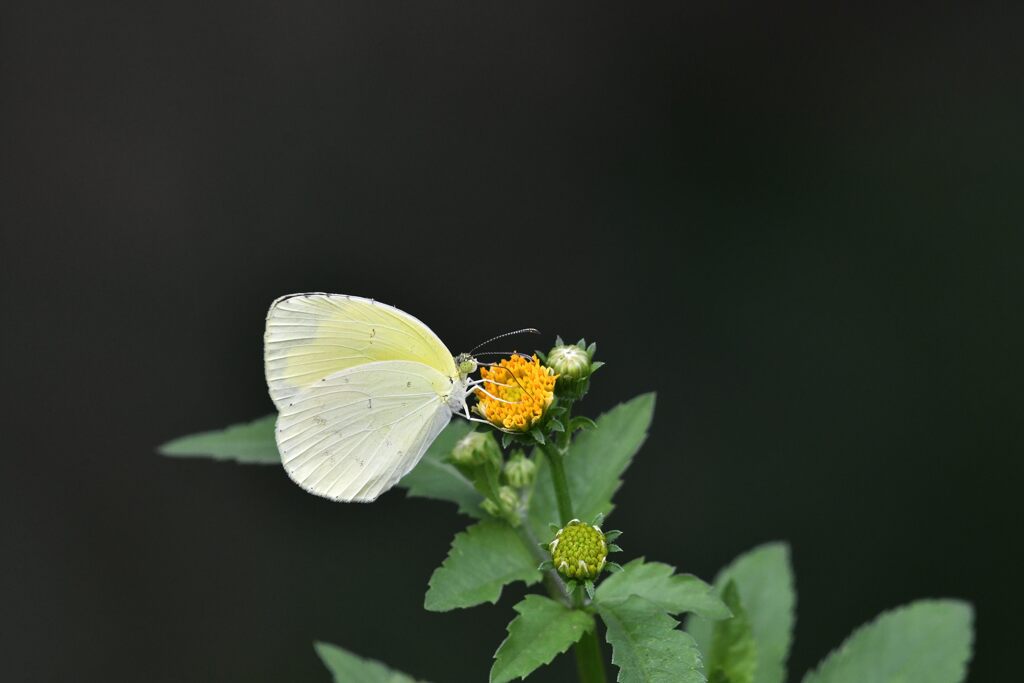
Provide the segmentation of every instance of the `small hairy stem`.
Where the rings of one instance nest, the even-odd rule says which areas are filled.
[[[567,427],[565,432],[559,434],[558,443],[549,440],[541,447],[548,459],[552,474],[552,481],[563,526],[575,518],[564,465],[564,458],[568,451],[572,433],[568,429],[572,404],[568,403],[563,419]],[[574,647],[579,679],[580,683],[606,683],[603,658],[595,629],[584,634]],[[583,606],[582,590],[577,589],[574,596],[566,601],[570,606],[578,609]],[[564,590],[564,583],[559,580]]]
[[[552,442],[548,441],[541,447],[548,458],[552,474],[552,480],[558,505],[561,522],[563,526],[573,519],[572,505],[563,461],[564,451],[560,449]]]
[[[601,650],[595,627],[593,630],[586,632],[574,647],[580,683],[605,683],[606,679]]]

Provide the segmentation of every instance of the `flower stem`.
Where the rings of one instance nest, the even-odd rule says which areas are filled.
[[[551,441],[547,441],[542,448],[548,459],[552,475],[552,479],[561,520],[563,526],[574,518],[571,499],[564,464],[564,452]]]
[[[559,435],[558,444],[548,439],[541,447],[548,459],[552,475],[552,480],[562,525],[566,525],[569,521],[575,519],[564,463],[571,439],[571,434],[568,429]],[[578,673],[580,683],[606,683],[603,657],[595,629],[584,633],[574,647]],[[581,608],[583,604],[581,589],[577,589],[571,597],[574,608]],[[572,406],[569,402],[563,420],[568,424]]]
[[[582,638],[575,644],[574,649],[580,683],[605,683],[606,681],[603,659],[595,628],[583,634]]]

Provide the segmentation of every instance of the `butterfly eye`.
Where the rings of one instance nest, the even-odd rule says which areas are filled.
[[[478,364],[474,356],[468,353],[460,353],[455,359],[458,370],[464,377],[475,372],[477,370]]]

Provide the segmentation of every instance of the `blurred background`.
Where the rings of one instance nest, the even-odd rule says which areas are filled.
[[[583,407],[592,416],[642,391],[659,392],[653,432],[626,477],[613,521],[628,557],[644,554],[709,579],[736,554],[770,539],[791,541],[799,594],[792,682],[856,627],[886,608],[927,596],[958,596],[976,604],[978,643],[971,681],[1008,680],[1020,636],[1016,564],[1009,559],[1020,524],[1024,161],[1021,6],[1014,3],[938,3],[927,9],[889,3],[729,2],[559,4],[298,2],[117,3],[9,2],[0,9],[2,294],[5,440],[2,459],[2,645],[6,681],[328,681],[310,643],[323,639],[432,681],[483,681],[522,586],[507,590],[499,605],[438,615],[421,609],[426,582],[464,522],[449,505],[388,494],[372,506],[333,504],[301,492],[279,468],[163,459],[153,449],[170,438],[271,413],[262,371],[262,323],[270,301],[283,293],[320,290],[370,296],[418,315],[457,353],[498,332],[529,325],[571,338],[595,339],[606,363]],[[566,657],[530,680],[568,680],[573,663]]]

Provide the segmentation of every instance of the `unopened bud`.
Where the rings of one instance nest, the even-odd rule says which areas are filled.
[[[520,502],[519,496],[515,490],[508,486],[501,486],[497,491],[498,501],[488,498],[481,502],[482,509],[490,515],[496,517],[503,517],[515,526],[519,525],[517,515]]]
[[[536,472],[536,466],[534,462],[526,457],[522,452],[516,452],[505,465],[504,469],[507,482],[513,487],[518,488],[525,488],[531,486],[535,480]]]
[[[581,399],[588,392],[590,377],[597,368],[601,366],[601,362],[593,363],[593,356],[596,349],[596,343],[588,346],[583,338],[576,344],[565,344],[560,337],[556,339],[556,346],[550,350],[546,357],[546,364],[558,375],[554,393],[560,398],[565,400],[574,401]]]
[[[475,467],[490,463],[497,465],[501,462],[501,450],[491,432],[479,432],[475,431],[469,433],[457,442],[451,453],[450,459],[454,464],[466,467]]]
[[[508,486],[501,486],[498,493],[500,506],[507,512],[513,512],[517,510],[519,505],[520,500],[517,492],[512,488]]]
[[[554,347],[547,355],[547,366],[562,378],[573,379],[581,379],[590,375],[590,359],[586,351],[575,345],[569,344]]]

